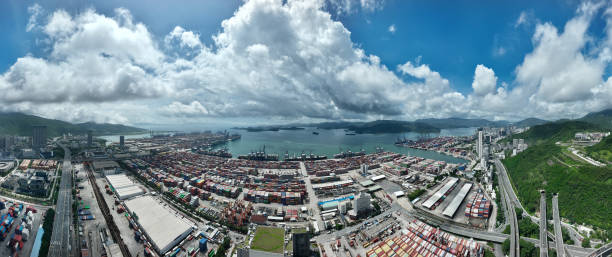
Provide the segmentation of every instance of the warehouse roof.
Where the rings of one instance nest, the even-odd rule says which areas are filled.
[[[181,240],[175,240],[182,237],[186,237],[193,229],[192,225],[181,215],[160,204],[160,202],[151,196],[142,196],[126,201],[125,204],[128,210],[136,216],[138,222],[157,249],[163,254],[172,248],[172,247]]]
[[[117,189],[125,187],[129,187],[135,185],[135,183],[131,180],[124,174],[118,174],[114,175],[107,175],[106,178],[110,185],[115,189]]]
[[[119,166],[117,162],[113,161],[94,161],[93,164],[94,169],[96,170],[100,169],[119,168]]]
[[[361,186],[362,185],[364,187],[368,187],[374,185],[374,182],[372,180],[366,179],[368,180],[364,180],[359,182]]]
[[[144,194],[144,192],[140,187],[136,185],[131,185],[133,186],[118,188],[120,189],[115,189],[116,192],[120,200],[123,200],[128,198],[131,197],[139,195]]]
[[[458,181],[458,178],[453,177],[449,177],[446,183],[428,199],[422,204],[425,208],[430,208],[447,193],[452,186]]]
[[[443,213],[443,215],[450,217],[452,217],[455,213],[458,208],[461,204],[466,196],[469,192],[473,184],[469,183],[465,183],[459,192],[452,201],[445,209]]]
[[[376,181],[381,180],[386,178],[386,176],[384,175],[377,175],[379,176],[374,176],[370,179],[373,181]]]

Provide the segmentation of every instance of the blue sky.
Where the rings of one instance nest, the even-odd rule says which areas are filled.
[[[494,68],[499,78],[504,81],[512,81],[514,68],[523,60],[524,54],[533,49],[531,38],[534,26],[515,27],[516,22],[522,12],[527,12],[534,18],[561,26],[575,14],[577,1],[409,1],[387,0],[381,8],[373,11],[358,9],[350,13],[337,14],[331,5],[326,8],[351,31],[351,38],[368,53],[378,55],[386,66],[393,67],[402,64],[408,60],[416,60],[420,55],[422,62],[426,63],[452,81],[455,87],[460,91],[466,93],[471,90],[474,67],[478,64],[485,64]],[[44,8],[48,10],[61,8],[73,12],[93,7],[99,13],[112,14],[116,7],[125,7],[131,11],[135,20],[145,23],[152,32],[161,38],[168,33],[177,25],[200,33],[202,42],[206,44],[212,44],[211,36],[219,32],[223,20],[229,18],[243,1],[182,1],[180,5],[169,1],[115,1],[47,1],[38,3]],[[29,16],[27,8],[38,1],[25,1],[12,0],[0,2],[1,10],[12,10],[0,17],[0,27],[10,35],[7,40],[0,42],[0,47],[8,50],[0,52],[0,70],[5,70],[11,66],[17,58],[29,53],[42,54],[35,43],[35,36],[25,30]],[[505,54],[496,56],[495,52],[501,47],[506,50]],[[392,34],[387,29],[393,24],[396,28],[396,32]],[[601,27],[594,26],[592,31],[600,31]],[[606,26],[602,22],[598,26]]]
[[[135,123],[153,123],[157,120],[197,119],[203,122],[222,119],[243,120],[261,116],[280,121],[395,118],[402,119],[457,116],[497,119],[518,119],[533,116],[552,119],[582,114],[611,106],[606,99],[609,61],[606,57],[607,38],[605,9],[609,8],[609,2],[555,1],[472,1],[327,0],[322,4],[307,0],[303,7],[317,10],[317,15],[290,8],[300,1],[183,1],[179,4],[168,1],[26,1],[9,0],[0,2],[0,24],[5,40],[0,41],[0,69],[5,87],[19,89],[17,81],[62,81],[72,76],[58,78],[27,77],[27,69],[37,67],[39,73],[56,69],[64,71],[101,56],[116,58],[119,64],[127,60],[142,78],[130,73],[129,80],[143,83],[123,84],[119,72],[105,74],[117,80],[97,87],[110,87],[109,99],[84,92],[40,99],[17,95],[4,99],[6,111],[22,111],[45,116],[57,116],[76,121],[88,120]],[[131,23],[144,25],[146,35],[135,33],[131,39],[150,41],[150,53],[136,54],[128,47],[113,54],[123,41],[108,35],[97,35],[98,42],[118,40],[118,44],[91,44],[80,33],[97,24],[86,17],[110,18],[120,25],[115,29],[127,28],[116,8],[127,11]],[[560,65],[556,69],[533,66],[552,61],[577,62],[573,70],[592,75],[588,79],[590,92],[576,92],[562,80],[570,71]],[[559,60],[543,47],[558,47],[575,42],[563,36],[565,26],[574,20],[585,26],[587,31],[577,33],[577,45],[567,45],[572,49]],[[48,29],[61,10],[65,10],[75,29],[66,31]],[[259,89],[287,92],[288,99],[311,98],[309,107],[293,107],[290,101],[278,95],[263,95]],[[282,66],[248,66],[255,53],[264,53],[271,61],[284,62]],[[148,117],[123,115],[117,104],[136,110],[156,110]],[[86,87],[88,77],[74,79],[65,89],[73,91]],[[56,113],[77,107],[77,114],[59,115],[34,107],[38,104],[47,105]],[[85,115],[92,106],[108,105],[112,111]],[[533,38],[538,28],[552,36],[553,42]],[[38,8],[35,25],[27,32],[33,5]],[[509,105],[523,100],[528,108],[517,112]],[[308,37],[307,32],[314,35],[326,29],[329,39]],[[492,110],[487,112],[476,102],[488,103]],[[459,103],[464,106],[442,106],[442,102]],[[123,91],[133,95],[128,99],[118,97]],[[270,17],[255,15],[259,12],[273,12]],[[229,80],[218,80],[229,77],[230,70],[238,76]],[[41,92],[53,90],[54,84],[48,84]],[[79,54],[83,46],[92,57]],[[440,98],[428,102],[412,98]],[[476,83],[475,76],[479,71],[483,81]],[[132,87],[146,92],[141,94],[132,92]],[[110,65],[105,58],[96,64]],[[275,41],[260,36],[278,36]],[[340,22],[343,28],[336,28],[333,22]],[[212,39],[219,34],[226,41]],[[474,89],[478,85],[486,85],[478,92]],[[581,11],[581,6],[588,6],[590,11]],[[416,91],[423,94],[416,97],[410,94]],[[235,25],[222,26],[224,20]],[[304,21],[299,18],[307,17],[314,21]],[[262,99],[280,97],[269,102]],[[31,56],[19,63],[18,58]],[[240,55],[245,49],[249,56]]]

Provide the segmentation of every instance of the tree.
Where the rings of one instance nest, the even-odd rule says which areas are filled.
[[[508,255],[510,251],[510,241],[511,240],[507,239],[502,243],[502,250],[506,256],[507,255]]]
[[[582,241],[581,246],[584,248],[590,248],[591,244],[590,246],[590,239],[587,237],[585,237]]]

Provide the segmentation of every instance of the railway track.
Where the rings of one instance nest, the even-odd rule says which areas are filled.
[[[116,224],[113,219],[109,209],[104,198],[99,189],[95,180],[95,176],[89,167],[87,167],[88,176],[92,186],[94,190],[94,194],[109,229],[112,237],[114,241],[118,244],[123,256],[126,257],[131,257],[131,254],[128,249],[120,235],[120,232]]]

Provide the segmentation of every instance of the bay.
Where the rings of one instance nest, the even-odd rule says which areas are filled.
[[[364,150],[368,153],[376,152],[377,148],[382,147],[385,151],[389,151],[414,156],[443,161],[450,163],[468,163],[463,159],[431,151],[427,151],[396,146],[394,144],[397,138],[404,138],[415,140],[421,137],[452,136],[466,136],[473,135],[477,128],[442,129],[439,133],[430,133],[426,134],[416,133],[405,133],[397,134],[393,133],[379,134],[366,134],[346,135],[347,132],[341,129],[326,130],[306,127],[304,130],[286,130],[272,131],[250,132],[243,130],[231,130],[230,133],[238,133],[242,135],[241,139],[229,142],[224,145],[218,146],[217,149],[226,147],[235,156],[247,154],[253,151],[261,151],[265,145],[266,153],[280,154],[281,159],[287,151],[291,157],[294,153],[298,155],[302,153],[320,155],[325,155],[329,158],[332,158],[334,154],[344,151],[350,150],[354,152]],[[318,136],[312,133],[319,132]]]

